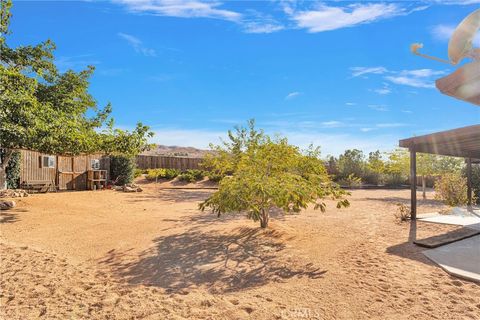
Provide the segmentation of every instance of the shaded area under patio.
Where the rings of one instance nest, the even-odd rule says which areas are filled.
[[[431,223],[449,224],[462,226],[474,230],[480,230],[480,216],[478,207],[473,207],[472,168],[473,163],[480,163],[480,124],[471,126],[400,140],[398,146],[410,149],[411,216],[410,241],[416,242],[421,241],[416,239],[416,220]],[[465,158],[466,165],[468,206],[464,208],[454,208],[449,215],[434,214],[417,217],[417,192],[416,179],[417,173],[416,156],[417,152]],[[438,236],[444,238],[446,244],[423,252],[423,254],[450,274],[466,279],[480,282],[480,236],[460,237],[445,235]]]

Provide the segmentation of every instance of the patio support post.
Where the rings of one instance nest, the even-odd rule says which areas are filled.
[[[467,158],[466,160],[467,164],[466,168],[467,178],[467,192],[468,206],[471,206],[472,204],[472,162],[471,158]]]
[[[417,173],[416,166],[416,152],[415,147],[413,144],[410,148],[410,173],[411,195],[411,218],[412,220],[416,220],[417,207],[417,200],[416,189],[417,191],[416,180]]]

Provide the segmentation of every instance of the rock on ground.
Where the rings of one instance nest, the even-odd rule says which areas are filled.
[[[15,201],[11,200],[1,200],[0,203],[0,210],[7,210],[11,209],[16,206],[16,205]]]

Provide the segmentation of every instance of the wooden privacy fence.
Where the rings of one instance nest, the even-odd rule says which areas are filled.
[[[137,168],[142,169],[148,169],[163,168],[184,170],[191,169],[201,169],[200,164],[203,160],[202,158],[175,157],[165,156],[158,156],[138,155],[136,158],[136,162]]]

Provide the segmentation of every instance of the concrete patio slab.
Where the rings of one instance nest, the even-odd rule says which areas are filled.
[[[457,225],[464,226],[476,230],[480,230],[480,208],[475,207],[468,209],[464,207],[456,207],[448,214],[437,214],[439,213],[424,214],[419,216],[417,220],[421,221],[435,223]]]
[[[418,220],[427,222],[444,224],[459,225],[478,230],[480,230],[480,218],[476,217],[462,217],[447,215],[439,215],[430,217],[422,218],[418,218]]]
[[[480,236],[476,236],[459,241],[433,249],[427,250],[423,252],[429,259],[436,263],[448,273],[458,277],[478,282],[480,282]]]

